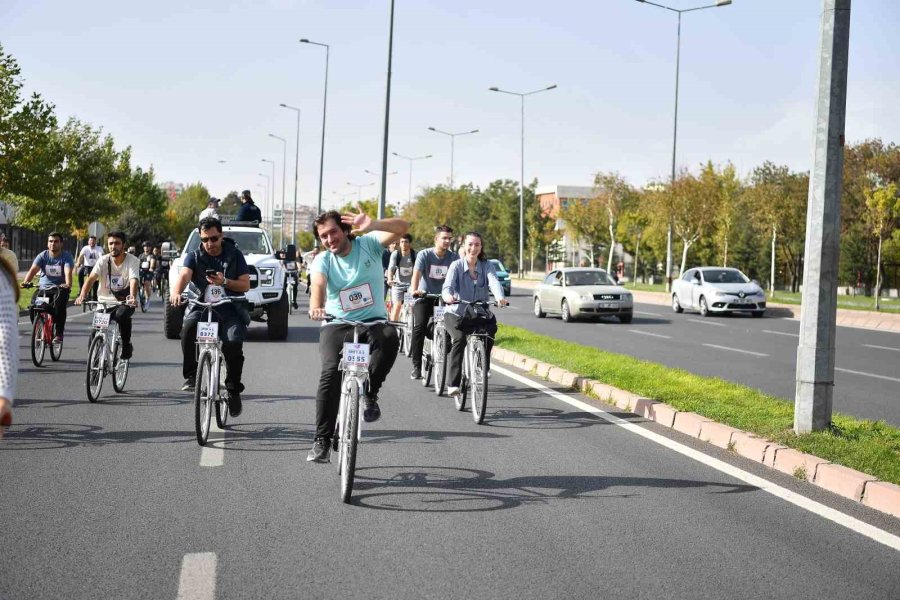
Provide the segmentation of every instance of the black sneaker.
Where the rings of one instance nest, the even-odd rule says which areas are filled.
[[[329,440],[327,438],[317,437],[314,441],[313,447],[309,452],[307,456],[307,461],[310,462],[326,463],[330,462],[331,445]]]
[[[241,415],[242,409],[242,401],[239,393],[232,390],[228,392],[228,401],[229,413],[231,417],[237,417]]]
[[[414,367],[411,373],[410,378],[413,380],[418,380],[422,379],[422,377],[421,368],[418,368]]]
[[[363,417],[365,422],[369,423],[374,422],[379,420],[381,415],[381,410],[378,404],[378,396],[366,396],[364,399],[364,406]]]
[[[181,388],[182,391],[194,391],[195,383],[195,378],[186,378]]]
[[[121,357],[122,360],[128,360],[132,358],[133,354],[133,345],[130,343],[125,343],[122,348]]]

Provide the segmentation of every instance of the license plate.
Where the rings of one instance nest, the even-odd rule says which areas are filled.
[[[218,322],[202,322],[198,323],[197,332],[197,341],[214,341],[218,340]]]
[[[750,304],[751,302],[749,299],[745,298],[738,298],[734,299],[734,304]]]
[[[617,308],[617,304],[616,303],[608,302],[602,302],[604,303],[600,303],[599,307],[608,309]]]
[[[444,317],[445,309],[445,307],[440,306],[436,306],[434,309],[434,320],[437,321],[442,321]]]
[[[403,302],[406,304],[413,304],[414,302],[414,298],[411,294],[407,293],[405,293],[403,298]]]
[[[107,329],[109,327],[110,319],[111,314],[102,312],[95,312],[93,316],[93,327],[103,330]]]
[[[368,368],[370,360],[370,348],[369,344],[363,343],[349,343],[344,343],[343,350],[344,363],[349,366]]]

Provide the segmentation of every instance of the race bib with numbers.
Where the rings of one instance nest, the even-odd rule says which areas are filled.
[[[111,275],[110,278],[110,289],[116,291],[120,291],[126,287],[126,278],[122,275]]]
[[[111,314],[103,312],[95,312],[93,316],[93,327],[103,330],[107,329],[109,327],[110,319]]]
[[[399,267],[399,272],[401,276],[406,277],[411,276],[412,274],[413,269],[410,267]]]
[[[218,322],[199,322],[197,328],[197,341],[214,341],[218,340]]]
[[[213,303],[221,301],[225,296],[225,289],[221,286],[214,285],[210,285],[206,287],[204,298],[204,302],[209,303]]]
[[[448,266],[440,265],[430,265],[429,272],[429,277],[433,279],[437,279],[441,280],[445,279],[448,272]]]
[[[435,306],[434,311],[434,319],[436,322],[443,321],[445,311],[445,307],[441,306]]]
[[[50,277],[60,277],[63,273],[63,269],[62,265],[58,264],[53,264],[49,265],[46,265],[45,270],[46,275]]]
[[[367,283],[340,291],[339,295],[341,307],[345,312],[349,312],[365,308],[374,304],[374,300],[370,285]]]
[[[40,296],[42,297],[37,297],[34,299],[34,303],[37,307],[38,306],[49,303],[48,302],[48,298],[46,297]]]
[[[145,270],[149,269],[149,265],[151,264],[147,261],[145,261],[140,264],[140,268]]]
[[[370,359],[370,348],[369,344],[363,343],[353,343],[345,342],[343,346],[343,354],[345,365],[368,368]]]
[[[412,305],[415,301],[415,297],[411,295],[413,294],[405,293],[403,298],[403,303]]]

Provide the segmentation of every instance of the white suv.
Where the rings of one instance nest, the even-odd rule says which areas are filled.
[[[282,340],[287,338],[289,306],[285,287],[286,275],[283,263],[276,255],[268,235],[263,229],[243,224],[230,224],[226,222],[223,226],[223,235],[233,240],[238,248],[244,255],[250,271],[250,289],[244,294],[249,302],[249,309],[252,320],[267,323],[269,340]],[[172,261],[169,273],[170,289],[174,289],[175,282],[179,278],[185,256],[200,247],[199,232],[195,229],[190,234],[180,255]],[[167,303],[164,318],[164,330],[166,338],[175,339],[180,337],[185,306],[174,307]]]

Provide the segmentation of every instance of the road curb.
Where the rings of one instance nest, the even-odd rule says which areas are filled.
[[[889,482],[883,482],[872,476],[784,446],[751,433],[736,429],[695,413],[680,411],[671,406],[657,400],[645,398],[633,393],[506,349],[494,347],[491,355],[493,360],[512,366],[585,394],[697,439],[708,443],[815,485],[821,488],[879,511],[900,518],[900,486]]]

